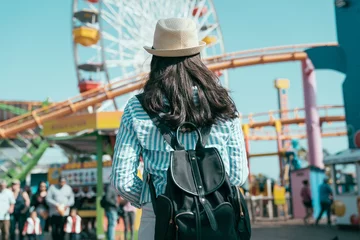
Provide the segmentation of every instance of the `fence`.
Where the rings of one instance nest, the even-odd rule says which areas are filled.
[[[246,196],[246,200],[252,222],[261,221],[285,221],[292,218],[292,213],[291,198],[289,194],[286,195],[286,200],[284,205],[277,205],[274,201],[274,197],[270,196],[261,196],[263,195],[255,196]]]

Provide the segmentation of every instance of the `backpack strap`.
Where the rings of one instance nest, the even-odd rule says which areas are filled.
[[[175,150],[181,148],[177,142],[174,134],[169,127],[162,122],[160,116],[154,113],[149,111],[144,107],[145,103],[144,104],[143,94],[138,94],[140,95],[136,95],[136,96],[146,113],[147,113],[154,124],[159,130],[162,135],[168,144]]]
[[[154,186],[151,174],[149,173],[147,176],[147,183],[149,186],[150,193],[151,199],[152,204],[154,213],[156,216],[156,198],[157,200],[156,193],[155,186]]]

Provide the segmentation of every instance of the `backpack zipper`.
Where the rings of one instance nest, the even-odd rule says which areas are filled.
[[[236,187],[238,199],[240,212],[240,215],[243,219],[244,215],[241,203],[241,197],[239,192],[240,190]]]
[[[167,197],[163,195],[159,195],[158,197],[162,197],[166,199],[170,202],[170,209],[171,213],[169,223],[169,225],[173,224],[174,220],[173,222],[173,207],[170,199]]]
[[[175,233],[176,240],[178,240],[178,228],[179,228],[177,224],[176,225],[176,235]]]
[[[149,172],[147,175],[147,182],[149,185],[151,175],[150,174]]]
[[[194,213],[192,212],[183,212],[181,213],[180,213],[176,215],[175,214],[175,219],[182,215],[187,215],[185,214],[194,215]],[[178,240],[178,238],[179,232],[178,234],[179,229],[178,225],[175,223],[176,232],[175,236],[176,238],[174,239]]]
[[[189,214],[190,215],[194,215],[194,213],[192,212],[182,212],[180,213],[176,215],[175,214],[175,218],[177,218],[182,215]]]

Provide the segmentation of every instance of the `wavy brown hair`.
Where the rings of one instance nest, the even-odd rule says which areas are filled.
[[[153,55],[151,63],[151,69],[148,81],[145,83],[143,96],[146,110],[159,115],[172,130],[184,122],[191,122],[199,127],[210,126],[219,121],[226,121],[237,117],[237,109],[227,90],[221,85],[217,76],[205,66],[200,57],[200,53],[196,55],[184,57],[160,57]],[[194,101],[194,90],[193,86],[197,88],[198,96],[198,105]],[[168,105],[164,100],[164,98],[168,100]]]

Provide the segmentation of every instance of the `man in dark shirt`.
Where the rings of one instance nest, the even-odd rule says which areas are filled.
[[[316,224],[317,226],[324,212],[328,213],[327,214],[327,217],[328,225],[331,225],[331,207],[333,200],[333,195],[331,187],[329,185],[329,181],[328,179],[324,179],[324,181],[322,185],[321,184],[319,190],[320,196],[320,200],[321,210],[318,216],[316,222]]]

